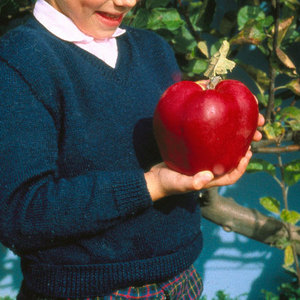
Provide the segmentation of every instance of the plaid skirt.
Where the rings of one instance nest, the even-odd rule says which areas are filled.
[[[114,292],[110,295],[98,297],[84,298],[76,298],[76,300],[119,300],[131,299],[154,300],[195,300],[199,299],[203,289],[202,280],[201,278],[193,266],[190,267],[190,268],[178,275],[162,283],[155,283],[137,287],[130,287],[118,290]],[[75,300],[74,298],[52,298],[42,297],[35,295],[27,295],[22,288],[17,299],[22,300]]]

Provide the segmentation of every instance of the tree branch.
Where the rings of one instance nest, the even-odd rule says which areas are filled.
[[[258,153],[276,153],[274,154],[290,152],[300,151],[300,145],[288,145],[290,146],[276,147],[259,147],[254,149],[253,152]]]
[[[273,13],[275,22],[274,36],[272,38],[273,45],[269,58],[269,72],[270,76],[269,95],[269,99],[266,111],[265,117],[267,122],[271,122],[272,113],[274,108],[275,98],[275,85],[276,71],[273,65],[275,60],[276,60],[276,51],[278,43],[278,30],[279,26],[280,10],[280,5],[279,0],[272,0]]]
[[[289,234],[287,224],[281,221],[263,214],[254,209],[244,207],[238,204],[231,198],[226,198],[218,194],[218,191],[215,187],[206,191],[200,198],[200,203],[202,210],[202,214],[204,218],[222,227],[225,231],[229,232],[232,231],[268,245],[276,247],[281,249],[280,241],[289,239]],[[300,255],[300,227],[290,225],[290,229],[291,239],[295,242],[297,255]]]
[[[184,19],[186,21],[187,27],[189,31],[194,38],[196,42],[197,42],[201,41],[201,37],[199,33],[194,29],[194,27],[191,22],[190,18],[186,9],[181,6],[180,5],[177,9],[179,13]]]
[[[276,146],[270,147],[270,145],[277,145],[277,140],[263,139],[259,142],[255,142],[251,143],[251,148],[254,153],[275,153],[275,154],[287,152],[293,152],[300,151],[300,131],[287,131],[285,135],[282,140],[282,142],[294,142],[294,144],[285,146]]]

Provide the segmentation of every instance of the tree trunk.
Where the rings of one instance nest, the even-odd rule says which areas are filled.
[[[212,188],[200,194],[200,204],[202,208],[202,213],[203,217],[212,222],[223,227],[224,230],[228,232],[232,231],[243,235],[250,238],[274,247],[282,248],[282,241],[290,239],[287,228],[287,224],[272,217],[267,216],[259,212],[255,209],[245,207],[238,204],[231,198],[226,198],[218,194],[218,188]],[[291,226],[291,239],[296,241],[296,250],[298,255],[300,255],[300,227],[295,226]]]

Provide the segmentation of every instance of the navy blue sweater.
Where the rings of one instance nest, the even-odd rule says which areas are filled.
[[[200,213],[195,193],[171,197],[152,203],[144,177],[144,172],[161,160],[152,133],[152,116],[157,102],[164,90],[178,79],[179,71],[173,54],[167,43],[153,33],[127,27],[127,33],[117,39],[119,56],[116,68],[112,69],[96,57],[74,45],[56,38],[32,18],[24,25],[6,34],[0,42],[0,241],[20,256],[25,284],[29,290],[46,296],[67,297],[88,297],[106,295],[119,288],[164,280],[177,274],[192,264],[201,251]]]

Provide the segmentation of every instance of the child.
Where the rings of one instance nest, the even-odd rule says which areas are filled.
[[[150,32],[119,26],[127,12],[136,4],[136,0],[43,0],[37,0],[33,16],[28,22],[5,35],[0,42],[0,156],[1,162],[0,175],[0,241],[20,256],[24,280],[18,299],[199,299],[202,289],[201,280],[192,265],[201,251],[200,211],[197,202],[197,190],[234,183],[242,176],[251,156],[250,150],[234,171],[215,180],[209,171],[201,172],[192,177],[185,176],[168,169],[161,161],[152,132],[151,118],[157,102],[164,90],[179,79],[179,70],[170,47],[158,36]],[[261,137],[257,131],[255,141]]]

